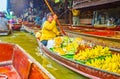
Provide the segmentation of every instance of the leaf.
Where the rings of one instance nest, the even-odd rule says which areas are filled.
[[[56,0],[53,2],[58,3],[60,2],[60,0]]]

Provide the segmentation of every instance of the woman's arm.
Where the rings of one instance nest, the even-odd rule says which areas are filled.
[[[56,22],[54,20],[50,23],[46,21],[43,26],[43,28],[47,29],[48,30],[54,30],[52,29],[56,26]]]

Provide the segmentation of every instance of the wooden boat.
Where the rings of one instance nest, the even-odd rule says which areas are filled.
[[[33,22],[24,21],[23,23],[22,21],[22,25],[26,26],[31,27],[35,25],[35,23]]]
[[[106,79],[119,79],[120,75],[118,74],[113,73],[99,69],[88,66],[84,64],[82,64],[72,60],[64,58],[61,56],[55,53],[51,52],[48,48],[41,44],[39,40],[38,41],[40,49],[40,51],[41,51],[49,57],[55,61],[72,70],[78,73],[93,79],[101,79],[99,78]],[[29,28],[27,31],[29,32]]]
[[[12,30],[9,25],[7,26],[8,30],[1,30],[0,28],[0,36],[8,35],[11,34]]]
[[[88,66],[84,64],[79,63],[70,59],[65,58],[53,52],[52,52],[46,47],[38,41],[39,45],[41,51],[43,51],[43,53],[47,55],[49,57],[55,61],[68,68],[80,74],[88,77],[94,79],[119,79],[120,78],[120,74],[112,73],[107,71],[92,67]]]
[[[32,27],[23,25],[24,30],[25,30],[30,33],[34,33],[39,31],[40,29],[41,31],[41,28],[37,26],[30,26]]]
[[[35,60],[28,54],[19,46],[14,44],[4,43],[0,43],[0,79],[56,79],[46,70]]]
[[[35,34],[33,33],[40,31],[38,30],[42,30],[41,29],[39,25],[31,24],[24,24],[22,25],[24,29],[24,30],[32,34]]]
[[[3,30],[5,31],[1,30],[0,31],[0,36],[9,35],[10,34],[10,30]]]
[[[63,25],[63,27],[68,34],[69,32],[72,33],[85,36],[94,37],[106,39],[118,41],[120,41],[120,31],[119,33],[120,27],[119,26],[114,28],[110,28],[104,27],[105,28],[101,27],[103,28],[98,28],[90,26],[79,26],[73,27],[70,25]]]
[[[65,24],[67,25],[62,25],[64,29],[65,28],[73,30],[76,30],[89,29],[102,30],[109,30],[116,31],[120,31],[120,26],[112,27],[104,27],[106,26],[102,27],[98,27],[90,25],[83,25],[71,27],[73,26],[69,24]]]
[[[12,29],[15,30],[19,31],[22,26],[22,24],[13,24],[13,25]]]
[[[94,41],[89,39],[91,37],[92,38],[96,38],[105,39],[106,40],[119,42],[120,40],[120,32],[118,31],[117,30],[120,30],[120,27],[112,28],[114,29],[118,29],[116,30],[114,30],[110,29],[112,30],[106,29],[100,28],[100,29],[93,27],[88,26],[88,27],[83,26],[73,27],[69,25],[65,25],[67,26],[63,26],[65,30],[65,31],[68,35],[68,36],[72,37],[72,35],[77,36],[90,37],[86,39],[87,38],[83,38],[89,41]],[[113,45],[109,45],[109,46],[111,50],[120,52],[120,48],[118,45],[117,47]],[[105,46],[107,46],[103,43],[104,44],[100,43],[102,44],[98,43],[99,44]]]
[[[119,43],[120,40],[119,36],[118,38],[115,38],[115,37],[110,37],[110,36],[99,36],[99,35],[87,34],[88,33],[76,32],[75,30],[65,30],[65,32],[68,34],[68,36],[73,37],[73,36],[80,36],[80,37],[83,37],[83,39],[87,40],[87,41],[93,41],[93,39],[91,40],[91,39],[89,39],[89,38],[93,38],[94,37],[94,38],[100,38],[101,39],[109,40],[109,41],[115,41]],[[119,46],[117,47],[113,45],[112,47],[111,45],[108,44],[109,46],[108,47],[110,47],[110,49],[114,51],[120,52],[120,47]],[[101,45],[106,46],[104,43],[101,43],[101,44],[99,42],[96,41],[97,43]],[[120,35],[120,32],[116,32],[118,35]],[[97,33],[101,33],[101,31]],[[93,32],[95,32],[94,30]],[[90,37],[88,38],[88,37]],[[86,37],[87,37],[87,38]]]

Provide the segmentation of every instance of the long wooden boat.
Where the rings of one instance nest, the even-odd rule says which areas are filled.
[[[7,27],[7,30],[1,30],[0,28],[0,36],[3,36],[8,35],[12,33],[12,29],[10,25],[10,23]]]
[[[53,52],[52,52],[45,46],[38,41],[39,45],[41,51],[43,51],[43,53],[47,55],[49,57],[55,61],[68,68],[78,73],[93,79],[119,79],[120,78],[120,74],[118,74],[110,72],[96,68],[89,66],[88,66],[84,64],[79,63],[70,59],[65,58]]]
[[[120,32],[116,30],[120,30],[120,27],[119,26],[115,28],[107,29],[106,27],[104,28],[97,28],[89,26],[85,27],[87,26],[79,26],[73,27],[70,25],[66,25],[64,26],[63,26],[65,30],[65,31],[68,35],[69,36],[71,37],[72,35],[79,36],[84,36],[82,37],[86,36],[84,37],[98,38],[110,41],[115,41],[119,43],[120,39]],[[109,45],[109,46],[111,50],[120,52],[120,46],[119,45],[115,46],[113,45]],[[103,44],[101,43],[100,45],[106,46],[103,42]],[[86,39],[89,41],[93,41],[94,40]]]
[[[65,30],[65,31],[68,35],[68,36],[72,37],[73,36],[83,37],[84,39],[89,41],[93,41],[93,39],[90,39],[90,37],[93,38],[94,37],[95,38],[107,40],[111,41],[115,41],[119,43],[120,39],[120,38],[109,37],[96,35],[87,34],[73,31],[71,30]],[[112,46],[108,44],[109,45],[108,48],[109,46],[111,50],[114,51],[120,52],[120,47],[119,46],[117,47],[114,45]],[[99,42],[95,42],[101,45],[105,46],[107,46],[103,43],[100,44]],[[87,38],[86,39],[86,37],[87,37]],[[94,41],[95,41],[96,40],[94,40]]]
[[[10,34],[10,30],[3,30],[5,31],[1,30],[0,31],[0,36],[9,35]]]
[[[120,41],[120,26],[119,26],[112,28],[102,27],[98,28],[90,26],[74,26],[74,27],[70,25],[63,25],[63,29],[64,27],[65,31],[70,32],[81,35],[87,36],[100,38],[112,40]]]
[[[90,30],[90,31],[86,31],[84,30],[84,32],[81,32],[81,30],[65,30],[70,32],[73,32],[73,33],[79,34],[79,35],[84,35],[84,36],[99,37],[99,38],[105,38],[105,39],[116,40],[116,41],[120,41],[120,32],[102,31],[101,30]],[[117,37],[119,35],[119,37]],[[105,35],[105,34],[107,34]],[[116,36],[116,37],[115,37]]]
[[[36,25],[31,26],[23,25],[24,30],[30,33],[34,33],[39,31],[40,30],[41,30],[40,26],[36,26]]]
[[[33,58],[28,54],[19,46],[14,44],[4,43],[0,43],[0,79],[56,79],[46,70]]]
[[[99,78],[106,79],[119,79],[120,75],[118,74],[113,73],[102,70],[88,66],[84,64],[82,64],[72,60],[64,58],[61,56],[57,54],[52,52],[46,47],[42,44],[41,44],[39,40],[37,40],[40,48],[40,52],[41,51],[49,57],[55,61],[70,69],[83,75],[93,79],[101,79]],[[27,31],[29,32],[29,28]]]
[[[0,28],[0,36],[3,36],[8,35],[12,33],[12,28],[11,30],[10,25],[7,26],[8,30],[1,30]]]
[[[65,24],[67,25],[62,25],[64,29],[65,28],[69,29],[73,30],[71,29],[76,30],[89,29],[102,30],[109,30],[116,31],[120,31],[120,25],[115,27],[110,27],[102,26],[98,26],[86,25],[73,26],[69,24]]]
[[[15,30],[19,31],[22,26],[22,22],[21,24],[13,24],[13,25],[12,29]]]

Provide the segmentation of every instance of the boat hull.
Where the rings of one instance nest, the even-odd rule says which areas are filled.
[[[39,63],[27,53],[19,46],[14,44],[2,43],[0,43],[0,79],[2,78],[7,79],[7,78],[10,79],[55,79],[54,76],[53,76],[45,69],[39,64],[41,63]]]
[[[22,26],[22,24],[13,24],[13,25],[12,29],[18,31],[20,31],[20,29]]]
[[[105,71],[95,68],[88,66],[80,63],[74,62],[76,61],[69,60],[58,55],[52,52],[48,49],[42,44],[39,42],[39,43],[40,48],[43,52],[44,53],[49,57],[55,61],[68,68],[78,73],[90,78],[95,79],[101,79],[99,78],[106,79],[119,79],[120,77],[120,75],[118,74],[116,74]]]

